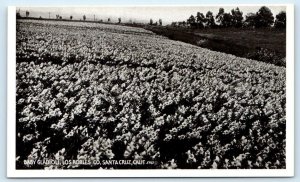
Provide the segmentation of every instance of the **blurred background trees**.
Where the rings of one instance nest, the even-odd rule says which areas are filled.
[[[286,12],[282,11],[277,15],[276,14],[276,18],[274,26],[277,28],[286,28]]]
[[[229,12],[225,12],[224,8],[221,7],[215,17],[212,12],[208,11],[205,15],[201,12],[197,12],[196,15],[192,15],[188,18],[186,22],[172,22],[170,26],[184,26],[194,28],[226,28],[230,27],[239,28],[277,28],[284,29],[286,26],[286,12],[282,11],[276,15],[276,20],[271,10],[267,6],[262,6],[257,12],[253,13],[249,13],[244,16],[244,13],[237,7]]]
[[[227,28],[231,27],[236,28],[269,28],[286,29],[286,12],[284,11],[279,12],[277,15],[273,15],[272,11],[267,6],[263,6],[256,12],[247,13],[246,15],[237,7],[233,9],[229,12],[225,12],[225,9],[221,7],[215,16],[212,11],[202,12],[196,12],[196,15],[191,15],[186,21],[176,22],[172,22],[169,26],[180,27],[188,27],[200,29],[205,28]],[[155,21],[151,18],[149,24],[153,26],[162,26],[162,18]],[[22,15],[19,9],[16,13],[16,18],[22,18]],[[30,18],[30,12],[26,9],[24,18]],[[122,23],[122,17],[118,17],[116,23]],[[61,21],[62,17],[58,13],[55,18]],[[85,21],[87,20],[87,16],[83,15],[81,20]],[[111,23],[111,18],[107,18],[107,23]],[[69,20],[73,20],[74,18],[71,14]],[[127,23],[131,24],[133,20],[129,20]],[[97,22],[104,22],[102,19]],[[94,16],[94,22],[95,20],[95,14]],[[50,20],[50,13],[49,18]]]
[[[231,16],[232,20],[232,26],[236,27],[237,28],[242,27],[243,23],[243,12],[240,11],[238,7],[236,9],[232,9],[231,12],[232,18]]]
[[[210,11],[209,10],[206,14],[206,18],[205,16],[206,20],[206,26],[210,28],[211,28],[215,27],[216,23],[215,25],[215,20],[212,12]]]
[[[273,14],[269,8],[265,6],[264,6],[259,9],[259,10],[256,14],[255,22],[255,26],[256,28],[265,27],[271,27],[271,24],[272,26],[274,22],[274,18]]]
[[[28,18],[30,13],[29,12],[27,9],[26,14],[27,19]]]

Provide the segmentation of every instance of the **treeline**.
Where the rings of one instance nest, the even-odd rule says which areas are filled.
[[[106,21],[102,19],[98,20],[94,14],[92,19],[91,16],[88,20],[86,15],[83,15],[82,18],[75,20],[76,21],[87,21],[91,22],[92,21],[102,23],[112,23],[112,21],[110,17],[106,19],[108,20]],[[46,19],[55,20],[74,20],[73,14],[68,17],[64,17],[59,14],[56,14],[54,19],[50,16],[50,12],[49,11],[49,16],[45,18],[41,16],[37,19],[42,19],[48,20]],[[16,18],[18,19],[25,18],[36,19],[38,18],[36,17],[29,17],[30,13],[27,9],[26,12],[26,17],[22,17],[19,9],[16,14]],[[118,23],[120,24],[122,20],[121,21],[121,17],[119,17],[116,23]],[[132,20],[129,20],[129,23],[132,23]]]
[[[183,27],[200,28],[223,28],[232,27],[239,28],[243,27],[254,28],[262,28],[273,27],[283,29],[281,28],[286,28],[286,12],[284,11],[279,12],[275,17],[269,8],[263,5],[256,13],[248,13],[244,19],[243,13],[238,7],[230,11],[232,12],[225,12],[224,8],[220,8],[218,13],[215,17],[212,12],[208,11],[205,15],[199,11],[195,16],[191,15],[186,21],[178,22],[172,22],[171,26]]]
[[[219,28],[234,27],[239,28],[243,27],[254,28],[260,28],[273,27],[282,29],[286,28],[286,12],[284,11],[279,12],[275,17],[270,9],[266,6],[262,6],[256,13],[249,13],[245,16],[243,16],[243,12],[238,8],[232,9],[231,12],[225,12],[224,8],[220,8],[218,13],[214,16],[212,12],[208,11],[205,15],[201,12],[197,12],[196,15],[191,15],[186,21],[176,22],[172,22],[170,26],[179,27],[204,28]],[[148,25],[155,26],[162,26],[162,18],[155,22],[151,18]],[[65,18],[59,15],[55,15],[55,19],[62,20],[73,20],[73,16]],[[96,21],[101,23],[105,23],[104,19],[96,20],[95,15],[92,20],[90,17],[90,21]],[[80,20],[87,21],[86,15],[83,15]],[[17,18],[22,18],[19,10],[16,15]],[[121,17],[114,23],[122,23]],[[112,23],[111,18],[107,18],[107,23]],[[26,18],[29,18],[29,11],[26,11]],[[130,19],[128,24],[134,24]],[[51,19],[50,16],[50,11],[49,14],[49,19]],[[38,18],[43,19],[42,16]]]

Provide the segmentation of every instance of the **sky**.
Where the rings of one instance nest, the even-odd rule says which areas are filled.
[[[133,22],[147,23],[151,18],[155,22],[162,18],[163,25],[169,24],[174,21],[186,21],[190,15],[196,15],[198,11],[205,15],[207,11],[212,11],[215,16],[218,12],[220,7],[224,8],[226,13],[237,7],[237,6],[142,6],[120,7],[116,6],[98,7],[80,7],[17,7],[17,11],[20,10],[21,16],[25,16],[26,9],[30,12],[30,17],[37,17],[50,18],[55,18],[55,15],[58,14],[64,19],[69,19],[72,14],[73,19],[82,19],[83,15],[86,15],[87,20],[95,20],[93,19],[107,21],[108,18],[110,18],[112,22],[117,22],[119,17],[121,18],[122,22],[135,21]],[[258,11],[261,6],[238,6],[239,8],[243,13],[244,16],[249,13],[253,12],[254,13]],[[274,16],[274,17],[281,11],[285,11],[286,7],[284,6],[268,6],[271,10]]]

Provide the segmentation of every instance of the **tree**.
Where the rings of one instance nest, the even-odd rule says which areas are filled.
[[[108,22],[112,21],[110,20],[112,19],[108,18]]]
[[[264,6],[262,6],[256,14],[256,18],[255,25],[256,28],[265,27],[271,27],[271,26],[274,22],[274,18],[272,13],[270,9],[268,7]]]
[[[159,19],[159,25],[162,26],[162,19]]]
[[[29,11],[26,11],[26,17],[29,17],[29,13],[30,15]]]
[[[74,19],[73,18],[72,14],[70,17],[70,20]]]
[[[196,18],[197,26],[201,28],[203,28],[206,20],[204,15],[202,14],[204,13],[197,12]]]
[[[206,22],[208,27],[211,28],[215,26],[215,20],[212,12],[210,11],[209,10],[206,14]]]
[[[229,13],[225,13],[224,8],[220,8],[218,13],[216,17],[217,21],[218,22],[220,27],[228,27],[232,26],[233,22],[233,16]]]
[[[86,15],[83,15],[83,21],[86,21]]]
[[[232,26],[233,20],[232,15],[229,13],[224,13],[223,20],[221,23],[221,26],[224,27],[228,27]]]
[[[121,18],[118,18],[118,22],[120,25],[121,21]]]
[[[16,18],[18,19],[21,18],[20,9],[19,9],[16,14]]]
[[[192,14],[187,21],[187,22],[191,27],[195,26],[196,22],[195,24],[195,18]]]
[[[254,28],[255,26],[256,18],[256,14],[252,13],[248,13],[246,16],[244,24],[245,27],[250,27]]]
[[[232,9],[231,11],[232,17],[232,24],[233,26],[238,28],[242,26],[243,24],[243,12],[240,11],[238,7],[236,9]]]
[[[60,16],[59,19],[62,20],[62,16]]]
[[[276,15],[276,18],[274,26],[277,28],[286,28],[286,12],[282,11],[280,12],[278,12],[280,13]]]
[[[153,25],[153,21],[154,20],[150,19],[150,23],[148,24]]]
[[[219,11],[217,15],[216,14],[216,19],[219,24],[221,24],[223,22],[224,16],[224,12],[225,14],[224,8],[219,8]]]

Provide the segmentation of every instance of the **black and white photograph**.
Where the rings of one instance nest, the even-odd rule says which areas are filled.
[[[43,171],[50,172],[68,173],[68,177],[94,172],[90,177],[104,177],[119,173],[122,176],[157,176],[179,177],[182,170],[182,177],[221,176],[279,176],[293,176],[293,170],[293,100],[293,54],[293,47],[289,38],[293,38],[293,30],[289,30],[293,25],[293,5],[242,5],[152,6],[132,6],[18,7],[10,8],[11,15],[8,23],[12,25],[14,34],[11,42],[12,54],[9,60],[12,72],[10,90],[8,126],[9,150],[8,164],[15,174],[31,172],[42,175]]]

